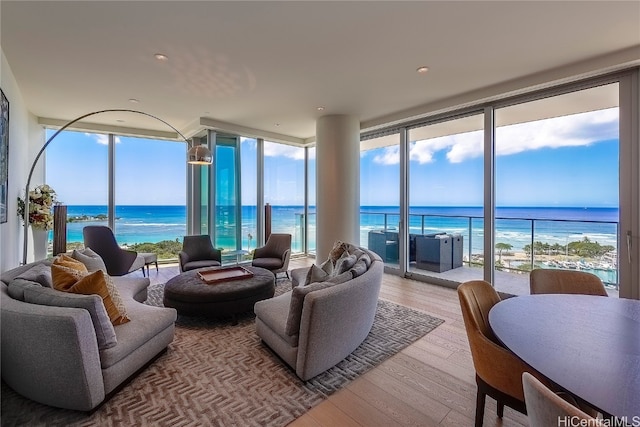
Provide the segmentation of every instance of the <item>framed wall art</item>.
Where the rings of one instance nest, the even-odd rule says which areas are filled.
[[[9,137],[9,103],[3,91],[0,88],[0,223],[4,223],[7,222],[7,211],[8,205],[7,203],[8,189]]]

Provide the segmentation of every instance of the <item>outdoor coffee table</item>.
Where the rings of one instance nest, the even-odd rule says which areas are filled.
[[[258,301],[273,297],[275,290],[275,279],[273,273],[265,269],[251,266],[241,267],[251,273],[250,277],[237,278],[238,274],[227,274],[231,279],[214,279],[212,283],[206,283],[198,273],[212,271],[212,267],[208,267],[188,271],[172,278],[165,285],[163,302],[164,306],[174,308],[181,314],[187,315],[217,317],[231,317],[235,325],[237,321],[237,314],[253,311],[254,304]],[[222,267],[220,271],[227,270],[231,273],[237,272],[237,267],[228,268]]]

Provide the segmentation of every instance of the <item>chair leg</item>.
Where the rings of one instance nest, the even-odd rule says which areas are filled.
[[[144,265],[141,269],[142,271],[143,277],[146,277],[145,272],[145,267]]]
[[[497,415],[501,420],[503,417],[505,404],[501,401],[497,401]]]
[[[486,401],[486,394],[479,389],[478,388],[476,404],[475,427],[483,427],[484,410]]]

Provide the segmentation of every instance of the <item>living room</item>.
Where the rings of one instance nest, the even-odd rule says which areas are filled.
[[[637,75],[640,56],[636,2],[592,2],[565,4],[422,3],[395,5],[389,2],[339,4],[255,2],[169,2],[125,4],[44,2],[2,2],[2,90],[10,105],[5,220],[1,225],[0,272],[22,264],[23,226],[16,213],[34,157],[52,132],[80,115],[108,108],[133,109],[153,114],[177,127],[189,140],[206,141],[211,135],[250,138],[276,148],[293,147],[303,158],[313,151],[314,169],[305,165],[300,180],[313,191],[314,203],[303,197],[302,205],[315,206],[315,225],[302,227],[305,238],[300,240],[295,267],[312,264],[311,254],[324,259],[337,239],[364,245],[362,206],[376,206],[377,199],[364,203],[367,196],[388,191],[374,184],[376,174],[383,176],[381,162],[364,167],[366,155],[389,153],[426,137],[396,132],[399,127],[417,129],[418,124],[448,122],[450,134],[459,122],[460,132],[479,129],[454,120],[473,111],[482,129],[491,128],[485,106],[494,110],[535,97],[546,98],[615,83],[616,100],[569,108],[572,114],[607,108],[619,108],[619,198],[614,241],[618,259],[637,259],[638,245],[626,245],[626,235],[637,236],[640,225],[634,210],[640,195],[634,179],[640,160],[633,154],[638,144]],[[457,299],[450,280],[417,268],[410,261],[409,233],[398,243],[397,258],[387,264],[382,296],[452,321],[453,338],[437,328],[422,341],[449,340],[447,345],[465,346]],[[138,120],[135,116],[113,117],[98,115],[71,128],[73,132],[172,140],[186,152],[187,144],[160,122]],[[620,296],[640,298],[637,263],[619,263],[615,274]],[[493,251],[497,242],[475,240],[484,250],[484,267],[471,269],[474,278],[502,280],[502,270],[490,268],[504,254]],[[399,215],[412,204],[405,199],[410,172],[402,172],[404,162],[395,160],[397,187],[402,189],[388,205],[403,209],[388,215]],[[487,172],[480,171],[473,180],[481,184],[476,193],[486,206],[480,216],[491,225],[491,195]],[[440,354],[430,367],[467,379],[472,368],[465,349],[462,374]],[[54,140],[36,167],[31,187],[48,182],[48,154],[62,141]],[[254,177],[256,217],[264,212],[266,183]],[[254,248],[264,243],[264,229],[243,237],[240,250],[248,243]],[[465,268],[475,259],[468,231],[465,235]],[[185,194],[185,210],[204,202]],[[429,360],[431,348],[410,350]],[[29,260],[33,260],[33,245],[29,235]],[[410,149],[392,152],[402,159]],[[145,186],[145,194],[163,191]],[[546,115],[534,111],[533,117],[540,120]],[[399,277],[412,277],[420,282],[404,281]],[[445,288],[433,287],[424,283],[441,283]],[[184,168],[183,160],[176,160],[176,168]],[[567,114],[566,106],[553,114]],[[481,147],[491,136],[482,135]],[[75,189],[83,187],[79,175]],[[185,224],[185,235],[194,230]]]

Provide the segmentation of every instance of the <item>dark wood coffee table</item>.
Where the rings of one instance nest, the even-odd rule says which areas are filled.
[[[209,267],[187,271],[169,280],[165,285],[163,301],[165,306],[175,308],[180,314],[216,317],[231,317],[236,325],[238,314],[252,312],[254,304],[258,301],[273,297],[275,290],[275,279],[273,273],[266,269],[250,266],[243,267],[252,273],[252,277],[224,281],[208,284],[200,278],[199,272],[212,269]]]

